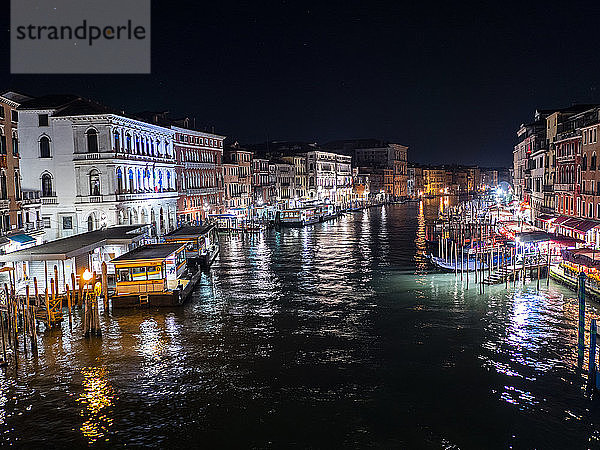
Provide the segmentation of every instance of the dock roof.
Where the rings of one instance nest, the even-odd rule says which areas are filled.
[[[186,244],[174,243],[168,243],[164,244],[153,244],[141,246],[112,260],[113,263],[122,263],[130,261],[148,260],[155,259],[165,259],[167,258],[185,245]]]
[[[197,226],[185,225],[172,231],[164,236],[165,239],[174,238],[179,238],[196,237],[204,235],[216,226],[212,224],[211,225]]]
[[[132,225],[128,226],[116,226],[75,235],[69,237],[63,238],[11,253],[0,255],[0,262],[38,261],[43,260],[65,260],[91,251],[103,245],[118,244],[130,244],[138,241],[142,239],[144,235],[143,229],[145,225]]]

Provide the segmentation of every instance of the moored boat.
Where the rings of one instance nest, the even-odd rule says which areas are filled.
[[[298,226],[302,226],[317,223],[319,220],[316,207],[308,207],[302,208],[286,209],[282,210],[279,216],[279,221],[281,225],[293,227]]]
[[[177,243],[185,245],[186,255],[189,266],[192,267],[199,265],[202,267],[209,267],[219,253],[219,244],[217,228],[214,224],[203,226],[183,226],[171,232],[164,236],[165,243]]]
[[[182,304],[188,297],[199,278],[199,271],[190,276],[187,271],[186,260],[186,245],[181,243],[165,243],[163,244],[152,244],[138,247],[133,250],[112,260],[116,273],[116,286],[112,298],[113,308],[119,308],[141,306],[170,306]]]

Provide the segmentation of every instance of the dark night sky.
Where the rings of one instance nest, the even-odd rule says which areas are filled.
[[[258,142],[266,139],[324,141],[342,138],[377,137],[410,145],[409,160],[424,162],[449,162],[510,165],[516,130],[520,123],[530,120],[536,107],[549,108],[579,103],[600,102],[600,68],[597,31],[600,20],[600,2],[521,2],[509,7],[508,2],[446,2],[440,6],[426,2],[397,2],[393,5],[370,2],[239,2],[212,2],[211,6],[196,2],[154,1],[152,31],[153,75],[75,76],[13,76],[9,75],[8,14],[2,14],[0,20],[6,36],[0,45],[0,89],[11,89],[34,95],[49,93],[76,93],[125,110],[171,110],[173,114],[197,117],[197,123],[215,127],[216,131],[244,142]]]

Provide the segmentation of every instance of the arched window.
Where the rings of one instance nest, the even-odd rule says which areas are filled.
[[[0,195],[2,199],[7,199],[7,182],[6,175],[4,171],[3,170],[0,174]]]
[[[115,130],[114,133],[114,147],[115,151],[121,150],[120,149],[120,135],[119,131]]]
[[[13,133],[12,140],[12,148],[13,154],[14,156],[18,156],[19,152],[19,143],[17,135]]]
[[[100,176],[99,172],[95,169],[94,169],[90,171],[89,176],[89,181],[90,195],[93,196],[100,196]]]
[[[170,190],[171,190],[171,173],[169,172],[167,172],[167,189]]]
[[[14,176],[14,180],[15,196],[16,200],[21,200],[21,188],[20,177],[19,173],[15,171]]]
[[[51,157],[50,152],[50,141],[48,137],[44,136],[42,136],[39,142],[40,152],[40,157],[43,158],[49,158]]]
[[[134,191],[134,176],[132,168],[131,170],[130,168],[128,173],[129,185],[129,191],[132,192]]]
[[[121,168],[117,168],[116,174],[117,176],[117,193],[119,193],[119,194],[123,192],[123,176]]]
[[[93,231],[94,229],[94,220],[93,215],[90,215],[87,220],[88,231]]]
[[[92,129],[90,129],[86,132],[87,138],[87,145],[88,153],[97,153],[98,151],[98,136],[96,130]]]
[[[131,136],[128,132],[126,135],[126,148],[127,152],[131,152]]]
[[[48,173],[44,173],[41,178],[42,192],[42,197],[53,197],[52,184],[52,178],[50,174]]]
[[[587,169],[587,154],[584,154],[582,162],[582,168],[585,172]]]
[[[596,170],[596,152],[595,152],[592,154],[590,166],[590,170]]]

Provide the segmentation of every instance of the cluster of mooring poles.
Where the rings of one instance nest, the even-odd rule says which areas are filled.
[[[581,272],[578,277],[578,341],[577,345],[578,367],[583,367],[585,348],[585,288],[586,276],[584,272]],[[588,358],[588,376],[587,380],[588,390],[596,392],[600,391],[600,375],[596,361],[597,335],[598,331],[596,319],[592,319],[590,323],[590,344]]]
[[[515,286],[519,280],[524,284],[527,278],[531,280],[536,279],[538,290],[542,278],[546,276],[549,283],[550,267],[550,255],[543,255],[539,250],[533,255],[525,253],[524,247],[518,244],[514,246],[507,245],[506,241],[498,232],[498,218],[491,214],[484,214],[485,208],[480,198],[449,208],[442,219],[426,227],[426,234],[437,241],[437,258],[433,258],[434,264],[451,271],[462,281],[466,279],[466,289],[469,290],[470,276],[478,284],[480,293],[485,293],[486,286],[503,283],[507,289],[510,280]]]
[[[0,291],[3,297],[0,303],[0,338],[2,342],[2,357],[0,361],[0,366],[7,366],[10,351],[16,367],[18,363],[18,354],[22,353],[27,357],[30,349],[32,356],[38,356],[38,325],[43,322],[47,331],[60,326],[63,321],[63,307],[67,306],[69,329],[73,330],[73,309],[78,306],[84,308],[84,316],[83,325],[85,337],[102,336],[98,306],[99,297],[103,298],[105,312],[108,312],[108,299],[107,270],[106,263],[102,263],[102,282],[97,281],[96,273],[86,270],[82,275],[77,289],[75,275],[71,274],[71,285],[65,279],[65,289],[63,295],[59,295],[59,285],[58,268],[54,265],[54,276],[49,278],[48,284],[51,292],[46,287],[43,293],[39,293],[37,277],[33,277],[33,289],[26,284],[24,295],[17,295],[16,290],[16,283],[12,268],[8,268],[9,282],[4,284],[4,290]],[[48,281],[48,274],[46,269],[46,278]]]

